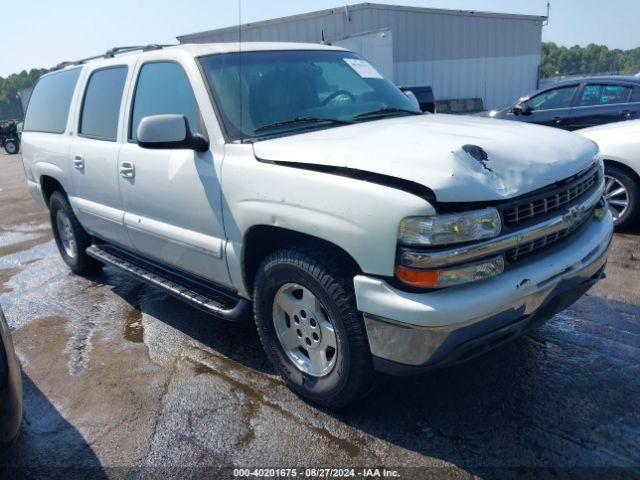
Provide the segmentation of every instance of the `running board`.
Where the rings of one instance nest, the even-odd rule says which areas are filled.
[[[199,309],[228,321],[240,321],[244,319],[250,305],[249,301],[234,294],[204,283],[170,271],[155,265],[148,261],[127,253],[111,245],[100,244],[91,246],[86,249],[87,254],[100,262],[117,267],[129,274],[144,282],[157,287]]]

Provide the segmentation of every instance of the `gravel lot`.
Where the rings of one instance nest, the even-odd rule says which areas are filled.
[[[173,476],[177,478],[224,475],[217,467],[430,467],[401,471],[403,478],[541,477],[618,478],[640,477],[640,231],[616,235],[605,279],[580,301],[534,333],[467,364],[415,378],[381,377],[369,398],[349,411],[337,414],[312,407],[289,392],[267,364],[252,324],[226,324],[191,308],[153,288],[142,285],[110,267],[94,279],[72,276],[60,259],[50,233],[47,214],[40,211],[27,192],[20,156],[0,155],[0,302],[7,316],[24,370],[25,408],[23,435],[0,464],[7,479],[17,475],[84,478]]]

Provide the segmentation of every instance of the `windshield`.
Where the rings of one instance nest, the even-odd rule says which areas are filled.
[[[259,51],[203,56],[200,61],[228,134],[234,140],[255,139],[277,135],[298,133],[310,129],[336,126],[396,115],[422,114],[418,107],[388,80],[383,77],[368,63],[351,52],[343,51]]]

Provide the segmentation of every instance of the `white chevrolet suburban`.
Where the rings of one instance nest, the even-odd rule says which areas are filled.
[[[603,166],[594,143],[577,135],[544,127],[470,117],[423,114],[412,100],[355,53],[333,46],[273,43],[230,43],[115,49],[98,58],[63,64],[38,80],[29,104],[23,131],[23,158],[28,185],[37,202],[49,210],[54,236],[63,259],[74,273],[87,273],[103,264],[116,265],[129,273],[225,320],[236,321],[247,317],[251,306],[262,344],[274,368],[297,394],[329,407],[340,408],[368,391],[375,370],[398,374],[419,372],[464,361],[533,329],[576,300],[602,277],[612,233],[612,218],[603,198]]]

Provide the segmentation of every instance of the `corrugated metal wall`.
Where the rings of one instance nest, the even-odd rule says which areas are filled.
[[[389,28],[393,34],[394,80],[399,85],[432,85],[437,99],[451,99],[481,97],[487,108],[495,107],[512,101],[536,88],[539,68],[542,23],[539,17],[478,14],[403,7],[364,4],[342,9],[337,9],[246,25],[242,30],[242,41],[290,41],[318,43],[323,35],[327,41],[334,41],[367,32]],[[237,27],[177,37],[182,42],[237,42],[239,37]]]

